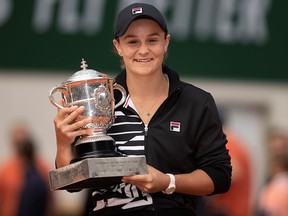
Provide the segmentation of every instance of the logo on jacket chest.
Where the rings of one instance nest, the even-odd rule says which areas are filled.
[[[180,126],[181,126],[180,122],[176,122],[172,121],[170,123],[170,131],[176,132],[180,132]]]

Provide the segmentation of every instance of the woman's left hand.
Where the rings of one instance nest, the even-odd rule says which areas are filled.
[[[152,166],[147,165],[148,173],[149,174],[144,175],[126,176],[122,178],[122,182],[127,183],[133,184],[134,185],[143,192],[149,193],[153,193],[162,191],[166,189],[168,187],[170,180],[169,176],[152,167]]]

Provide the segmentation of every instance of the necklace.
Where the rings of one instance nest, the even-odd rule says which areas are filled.
[[[160,97],[160,96],[156,98],[153,104],[149,110],[146,109],[138,100],[138,98],[137,100],[134,96],[133,98],[135,102],[136,101],[146,113],[147,116],[150,116],[151,115],[151,111],[156,104],[156,103]]]
[[[159,93],[159,96],[156,97],[151,107],[149,108],[151,109],[146,109],[140,102],[138,99],[133,96],[131,95],[130,97],[132,98],[133,97],[133,100],[146,112],[146,116],[148,116],[148,118],[151,114],[151,112],[158,101],[163,94],[163,92],[162,90],[160,95]],[[169,88],[169,80],[166,74],[165,77],[168,83],[168,90]],[[165,84],[163,89],[164,90],[165,88]]]

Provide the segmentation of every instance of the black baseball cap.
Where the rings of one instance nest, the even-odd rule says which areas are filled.
[[[114,36],[115,39],[120,37],[124,35],[127,30],[129,26],[134,20],[139,19],[145,19],[143,18],[151,19],[158,23],[160,26],[165,32],[167,34],[168,31],[165,19],[164,17],[159,10],[152,5],[144,3],[135,3],[130,5],[123,9],[119,12],[115,27]]]

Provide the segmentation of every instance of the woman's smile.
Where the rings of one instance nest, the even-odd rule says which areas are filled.
[[[148,63],[154,60],[152,59],[154,58],[147,58],[145,59],[134,59],[134,61],[136,61],[138,63]]]

